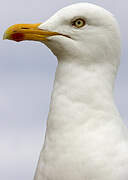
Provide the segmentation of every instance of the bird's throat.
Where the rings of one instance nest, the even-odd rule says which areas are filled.
[[[85,66],[71,61],[59,61],[55,77],[55,81],[52,96],[49,114],[48,117],[47,126],[44,145],[40,157],[36,174],[37,176],[40,171],[43,173],[42,169],[48,166],[48,170],[52,165],[51,164],[55,162],[58,168],[63,161],[72,162],[75,156],[76,162],[82,162],[83,157],[85,157],[84,161],[86,161],[86,154],[91,154],[95,153],[96,158],[99,152],[95,151],[98,142],[98,147],[102,147],[106,146],[106,140],[109,134],[113,134],[113,128],[118,128],[123,126],[121,120],[120,122],[119,114],[114,103],[113,96],[113,87],[115,76],[115,74],[112,67],[108,65],[104,66],[96,64],[90,65],[85,64]],[[79,159],[79,154],[81,154],[82,160]],[[102,137],[103,133],[105,135]]]
[[[79,127],[83,127],[90,126],[94,126],[95,122],[101,124],[107,119],[111,119],[110,115],[113,116],[117,116],[117,111],[114,103],[113,96],[113,89],[115,77],[115,73],[112,68],[109,64],[103,65],[96,64],[90,65],[81,65],[75,62],[69,61],[59,61],[55,77],[55,81],[52,96],[49,115],[48,116],[47,129],[50,137],[54,137],[53,134],[58,134],[59,137],[61,134],[66,132],[75,130]],[[47,136],[47,131],[46,134]]]

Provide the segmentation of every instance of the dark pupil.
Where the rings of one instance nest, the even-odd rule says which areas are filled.
[[[78,21],[79,26],[81,23],[81,21]]]

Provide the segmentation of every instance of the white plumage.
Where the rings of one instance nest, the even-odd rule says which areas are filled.
[[[67,38],[63,36],[54,36],[47,38],[50,40],[44,43],[51,49],[58,59],[58,65],[55,77],[55,81],[52,96],[49,115],[48,116],[47,128],[45,141],[43,149],[41,153],[35,177],[35,180],[128,180],[128,132],[122,121],[114,103],[113,92],[113,88],[120,57],[120,35],[116,21],[112,14],[98,6],[86,3],[81,3],[79,4],[75,4],[60,10],[47,21],[38,28],[57,32],[70,36],[72,38]],[[84,18],[86,21],[86,25],[81,28],[76,28],[72,27],[70,22],[76,18]]]
[[[4,35],[4,39],[11,39],[16,41],[29,40],[36,40],[41,41],[47,45],[57,57],[58,61],[58,65],[55,76],[55,79],[47,125],[45,141],[43,148],[41,152],[34,180],[128,180],[128,131],[121,118],[115,105],[113,94],[114,83],[120,59],[120,34],[117,22],[111,13],[100,7],[87,3],[79,3],[63,8],[43,24],[29,25],[14,25],[7,30]]]

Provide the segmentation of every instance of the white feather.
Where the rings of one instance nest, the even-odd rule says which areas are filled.
[[[44,146],[41,152],[37,169],[34,180],[128,180],[128,132],[121,118],[115,105],[113,94],[114,83],[120,59],[120,35],[118,26],[116,21],[112,14],[100,7],[87,3],[82,3],[69,6],[59,11],[43,24],[41,24],[39,28],[58,32],[69,36],[72,38],[68,38],[63,36],[55,36],[49,37],[49,41],[44,43],[51,49],[58,59],[58,65],[56,73],[49,114],[47,124],[47,128]],[[85,26],[79,29],[72,27],[71,20],[78,17],[85,18],[86,22]]]

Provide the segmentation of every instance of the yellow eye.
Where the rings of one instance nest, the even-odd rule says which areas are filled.
[[[72,25],[78,28],[79,28],[83,27],[86,23],[85,20],[84,20],[80,18],[78,19],[76,19],[76,20],[72,22]]]

